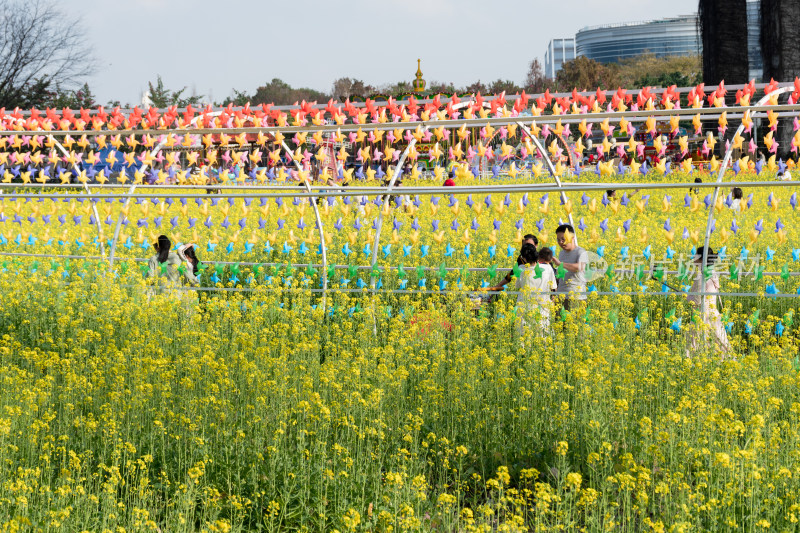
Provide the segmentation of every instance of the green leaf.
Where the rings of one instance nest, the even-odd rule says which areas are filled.
[[[682,281],[684,281],[688,280],[688,277],[689,273],[687,268],[685,264],[680,262],[678,272],[678,279]]]

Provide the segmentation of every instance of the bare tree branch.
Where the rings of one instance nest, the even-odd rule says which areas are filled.
[[[75,85],[94,71],[95,63],[82,31],[80,20],[68,18],[52,0],[0,0],[0,107],[28,106],[27,92],[34,86],[38,88],[52,84],[68,87]]]

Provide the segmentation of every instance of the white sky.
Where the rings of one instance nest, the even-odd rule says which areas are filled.
[[[100,104],[112,99],[137,104],[148,82],[160,74],[166,87],[174,90],[186,86],[218,101],[231,94],[233,88],[252,94],[258,86],[277,77],[296,87],[305,86],[327,92],[336,78],[348,76],[375,85],[413,79],[419,57],[427,81],[451,81],[459,86],[479,80],[487,83],[499,78],[522,82],[533,57],[542,60],[550,38],[572,37],[578,29],[591,25],[661,18],[694,13],[698,0],[548,0],[521,0],[517,2],[465,0],[291,0],[57,0],[66,15],[81,17],[98,61],[98,71],[88,81]]]

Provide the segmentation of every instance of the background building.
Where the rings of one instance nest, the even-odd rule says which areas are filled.
[[[748,55],[749,78],[758,81],[762,81],[763,73],[763,61],[761,52],[760,35],[760,0],[747,0],[746,6],[747,16],[747,29],[748,33],[747,37]]]
[[[580,29],[575,37],[576,53],[602,63],[616,62],[648,52],[652,53],[659,57],[682,55],[701,55],[702,50],[697,14],[672,18],[641,22],[611,24]]]
[[[575,38],[565,38],[561,39],[552,39],[549,43],[545,54],[544,69],[544,73],[547,78],[551,79],[555,78],[557,72],[560,70],[563,63],[572,60],[576,57],[575,42]]]

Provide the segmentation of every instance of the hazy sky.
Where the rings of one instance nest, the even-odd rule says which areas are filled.
[[[233,88],[252,94],[257,87],[277,76],[292,85],[328,91],[336,77],[354,77],[375,85],[413,79],[417,58],[421,58],[424,78],[464,85],[479,79],[487,83],[499,78],[522,82],[533,57],[542,60],[550,38],[569,37],[585,26],[652,19],[695,13],[698,0],[614,0],[608,3],[595,0],[523,0],[516,2],[465,0],[353,0],[349,1],[271,0],[57,0],[66,15],[80,17],[98,61],[98,71],[88,81],[100,104],[112,99],[137,104],[148,82],[160,74],[167,88],[176,89],[186,86],[218,101],[231,94]]]

